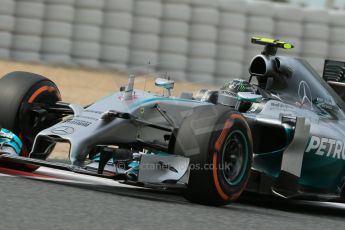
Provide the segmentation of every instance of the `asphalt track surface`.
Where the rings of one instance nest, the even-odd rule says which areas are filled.
[[[218,229],[253,229],[257,230],[264,229],[290,229],[314,229],[340,229],[345,230],[345,205],[340,204],[298,201],[285,201],[262,197],[245,196],[239,202],[223,207],[210,207],[189,203],[176,193],[162,191],[156,191],[124,185],[109,180],[77,175],[56,170],[41,168],[36,174],[26,174],[0,169],[0,229],[12,230],[17,229],[35,230],[46,229],[50,230],[57,229],[177,229]]]

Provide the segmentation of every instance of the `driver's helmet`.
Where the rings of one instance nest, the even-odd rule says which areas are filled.
[[[247,80],[239,79],[235,79],[233,80],[228,82],[223,85],[220,90],[224,93],[230,94],[231,95],[235,97],[237,97],[237,93],[240,92],[250,92],[255,93],[255,89]]]
[[[241,79],[235,79],[226,83],[221,87],[220,92],[218,98],[218,103],[234,107],[238,104],[238,93],[241,92],[248,92],[255,93],[255,89],[248,81]],[[238,110],[242,112],[247,111],[250,107],[252,103],[248,101],[242,101],[239,105]]]

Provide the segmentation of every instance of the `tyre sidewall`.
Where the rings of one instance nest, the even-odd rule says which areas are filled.
[[[250,171],[252,163],[252,137],[249,126],[246,121],[242,115],[236,112],[230,112],[220,118],[213,132],[212,138],[210,142],[210,146],[208,158],[208,162],[212,165],[212,172],[215,189],[221,199],[227,202],[236,200],[243,191],[248,181],[250,175]],[[239,182],[230,185],[226,180],[223,175],[222,163],[221,162],[223,151],[225,147],[224,144],[229,136],[235,132],[241,133],[243,135],[245,143],[244,153],[244,164],[241,166],[243,167],[240,174]]]
[[[252,160],[252,138],[250,129],[244,117],[239,113],[228,107],[216,105],[195,108],[188,117],[186,117],[179,130],[175,147],[175,154],[184,156],[190,158],[190,174],[187,188],[184,193],[186,199],[196,203],[218,206],[228,204],[236,200],[245,188],[249,178],[250,171]],[[245,174],[239,183],[234,186],[229,185],[222,176],[220,170],[217,170],[221,157],[222,142],[217,150],[216,143],[221,134],[225,132],[224,140],[232,131],[241,131],[246,138],[248,151],[247,154],[248,163],[245,167]]]

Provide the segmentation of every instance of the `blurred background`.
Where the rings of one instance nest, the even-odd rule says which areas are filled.
[[[345,60],[345,0],[259,0],[255,1],[235,0],[0,0],[0,59],[21,62],[46,64],[65,67],[82,67],[102,71],[125,71],[132,68],[150,65],[152,69],[163,70],[171,74],[176,80],[217,85],[234,78],[246,78],[248,74],[248,65],[253,56],[261,52],[262,47],[250,44],[250,37],[255,36],[276,38],[295,44],[295,49],[279,53],[305,58],[318,72],[322,72],[324,59]],[[6,69],[7,62],[2,67]]]

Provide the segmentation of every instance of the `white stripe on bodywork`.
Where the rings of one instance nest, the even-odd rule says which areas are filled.
[[[297,117],[296,120],[296,125],[294,134],[294,138],[286,150],[283,155],[281,170],[289,173],[294,175],[298,177],[300,177],[305,148],[310,134],[310,124],[305,122],[306,121],[305,117]]]

